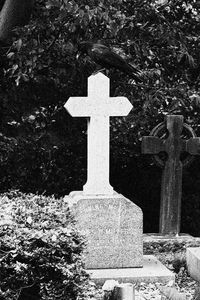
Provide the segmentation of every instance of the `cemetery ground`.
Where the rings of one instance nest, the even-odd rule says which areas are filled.
[[[176,282],[164,280],[160,283],[158,277],[150,274],[148,282],[135,283],[136,300],[153,299],[200,300],[199,283],[188,276],[186,253],[188,247],[196,247],[200,250],[200,238],[176,239],[157,239],[147,236],[143,239],[143,223],[153,223],[158,213],[143,217],[142,202],[137,196],[146,185],[151,185],[155,192],[156,178],[143,181],[144,186],[129,175],[123,180],[122,169],[126,167],[137,177],[143,163],[140,144],[143,138],[143,154],[152,155],[162,169],[162,181],[159,201],[160,207],[160,233],[178,235],[183,224],[188,234],[192,225],[199,238],[199,192],[199,166],[192,172],[196,177],[188,192],[187,224],[181,211],[182,204],[186,198],[182,190],[183,167],[189,165],[190,155],[200,155],[200,84],[199,32],[200,10],[199,1],[133,1],[100,1],[97,6],[94,1],[55,1],[38,0],[29,24],[25,27],[19,19],[23,12],[14,21],[17,11],[11,4],[18,1],[3,0],[1,4],[0,45],[1,79],[0,178],[1,192],[5,192],[11,189],[18,189],[31,195],[14,192],[0,197],[0,300],[134,300],[133,297],[116,297],[104,287],[95,285],[85,270],[95,269],[119,270],[125,273],[127,269],[146,272],[145,260],[142,254],[155,256],[173,279],[176,273]],[[89,57],[77,58],[80,41],[103,41],[139,69],[143,81],[140,86],[132,77],[115,70],[107,70],[105,74],[91,75],[93,68]],[[118,158],[123,161],[119,169],[119,183],[124,182],[124,192],[114,183],[110,182],[110,152],[118,166]],[[87,118],[87,156],[85,139],[86,127],[70,117]],[[156,206],[154,194],[146,193],[143,198],[145,203],[153,199],[152,206]],[[128,177],[135,189],[128,193]],[[114,116],[122,118],[120,122],[111,120]],[[87,169],[82,162],[87,157]],[[63,112],[63,105],[71,116]],[[134,156],[139,163],[131,163]],[[85,85],[88,76],[88,93]],[[85,238],[81,235],[81,230],[85,232]],[[184,129],[190,129],[185,136]],[[81,180],[87,174],[87,181]],[[13,30],[18,23],[20,28]],[[75,224],[71,212],[76,220]]]
[[[199,286],[200,288],[199,282],[190,277],[188,273],[186,262],[186,248],[191,247],[200,247],[200,238],[194,238],[190,236],[186,236],[186,238],[173,238],[169,239],[157,238],[149,234],[144,235],[144,254],[150,254],[154,255],[170,270],[175,273],[175,285],[172,281],[167,283],[157,282],[139,282],[134,284],[135,288],[135,300],[155,299],[160,300],[158,299],[184,300],[189,299],[200,300]],[[105,298],[105,293],[102,289],[102,287],[97,285],[95,288],[96,290],[94,298],[97,300],[101,300]],[[112,300],[112,297],[109,298]]]
[[[24,297],[13,297],[11,292],[13,288],[19,291],[25,291],[29,288],[23,288],[37,279],[42,285],[47,284],[47,292],[53,292],[56,299],[79,300],[116,300],[105,296],[109,296],[109,293],[105,294],[101,286],[94,283],[91,279],[87,279],[84,266],[81,262],[81,253],[83,249],[82,240],[74,229],[67,206],[63,203],[53,197],[38,196],[33,194],[27,195],[14,190],[13,192],[1,195],[1,204],[0,209],[1,221],[0,232],[1,236],[0,251],[0,293],[0,299],[4,300],[51,299],[53,298],[42,295],[47,298],[30,297],[30,293]],[[187,273],[186,260],[186,247],[200,247],[200,238],[194,238],[190,236],[177,238],[165,239],[146,234],[144,235],[143,248],[144,254],[154,255],[169,269],[176,274],[175,279],[175,290],[171,282],[165,283],[156,282],[152,283],[141,282],[135,284],[136,300],[155,299],[177,299],[181,300],[188,299],[199,299],[198,297],[194,297],[195,291],[199,286],[198,282],[191,278]],[[63,298],[61,281],[65,282],[67,297]],[[52,270],[56,274],[60,276],[58,281],[55,277],[51,280]],[[177,292],[183,293],[182,294],[177,296]],[[6,289],[9,293],[5,296]],[[38,278],[38,271],[41,276]],[[40,258],[38,261],[38,254]]]
[[[168,225],[171,219],[176,221],[167,230],[171,238],[166,238],[166,230],[160,231],[162,238],[143,235],[143,214],[141,208],[124,196],[115,192],[109,181],[109,173],[110,117],[125,116],[131,111],[132,105],[126,97],[109,97],[109,91],[110,79],[103,74],[99,73],[88,78],[88,97],[70,97],[64,106],[73,117],[88,117],[87,151],[87,183],[78,191],[72,191],[60,199],[33,194],[27,195],[17,191],[0,196],[0,234],[1,238],[0,249],[0,300],[25,300],[29,299],[46,300],[56,299],[63,300],[132,300],[133,297],[114,297],[111,291],[105,290],[105,274],[95,278],[94,274],[97,270],[110,272],[109,279],[119,278],[119,283],[129,282],[135,285],[135,300],[153,299],[190,300],[197,300],[200,295],[194,296],[199,284],[188,275],[186,253],[187,247],[200,247],[200,238],[186,237],[178,237],[179,229],[181,179],[182,175],[182,165],[180,161],[180,146],[184,144],[186,152],[195,154],[199,139],[182,142],[177,134],[181,132],[183,125],[183,116],[168,116],[167,123],[169,134],[167,145],[172,144],[174,151],[166,163],[169,168],[167,172],[169,180],[165,181],[170,195],[179,195],[179,197],[169,197],[168,204],[175,204],[176,211],[175,218],[171,217],[175,209],[169,209],[170,213],[163,224]],[[158,141],[159,137],[154,137],[165,151],[166,141]],[[100,280],[102,285],[94,284],[96,280]],[[88,274],[92,269],[93,273],[90,280]],[[176,281],[174,285],[174,274],[176,274]],[[31,297],[34,291],[35,297]],[[163,268],[167,273],[162,272]],[[178,149],[173,145],[178,145]]]
[[[119,282],[129,282],[135,284],[136,294],[136,299],[194,299],[196,283],[187,275],[186,262],[186,249],[190,246],[196,246],[197,241],[193,238],[189,239],[172,238],[168,239],[164,238],[154,240],[143,238],[143,214],[141,209],[127,198],[115,192],[109,182],[109,116],[123,116],[128,114],[132,107],[128,99],[124,97],[109,97],[109,79],[101,73],[88,77],[88,97],[70,97],[64,106],[73,117],[90,117],[88,124],[88,135],[87,182],[83,187],[83,191],[73,191],[64,199],[72,203],[71,208],[77,222],[77,228],[84,231],[87,242],[87,249],[85,253],[85,266],[92,274],[92,279],[97,282],[105,282],[106,278],[112,279],[119,278]],[[169,234],[174,237],[179,235],[180,206],[181,192],[182,164],[180,160],[181,145],[186,152],[190,153],[190,144],[192,144],[192,155],[194,151],[193,139],[183,142],[179,139],[183,128],[183,116],[169,116],[167,118],[167,129],[169,133],[167,140],[161,140],[157,137],[153,138],[154,143],[152,144],[152,137],[146,138],[150,142],[144,149],[146,153],[156,154],[161,151],[170,152],[165,165],[167,166],[163,178],[168,180],[163,180],[165,189],[163,194],[169,196],[169,201],[163,200],[164,204],[169,203],[165,209],[161,210],[161,217],[168,212],[167,218],[161,224],[160,234]],[[115,300],[132,300],[133,297],[119,297],[106,290],[107,294],[103,297],[101,288],[94,299]],[[147,257],[142,254],[147,255],[154,255],[166,267],[172,271],[164,275],[161,271],[158,260],[153,269],[153,256],[145,261]],[[174,277],[172,272],[177,274],[175,287],[173,283]],[[167,286],[159,285],[159,281],[166,284],[166,280],[170,281]],[[195,139],[195,146],[199,144],[199,139]],[[141,267],[143,267],[142,278],[140,273]],[[155,272],[158,266],[159,272]],[[80,100],[82,104],[80,109]]]

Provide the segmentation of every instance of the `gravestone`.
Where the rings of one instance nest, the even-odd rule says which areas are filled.
[[[86,238],[87,242],[87,251],[85,254],[85,264],[87,269],[104,269],[123,268],[142,267],[143,261],[143,251],[142,234],[143,230],[142,225],[143,222],[141,209],[129,200],[117,193],[111,196],[103,195],[98,195],[88,196],[83,194],[71,193],[70,195],[74,201],[71,210],[75,216],[78,224],[78,228]]]
[[[83,188],[83,191],[75,191],[65,198],[71,210],[75,217],[78,229],[86,236],[87,244],[85,252],[85,267],[87,268],[92,280],[101,284],[107,279],[115,279],[121,282],[161,281],[164,282],[175,279],[175,276],[154,257],[150,255],[143,256],[143,243],[142,238],[143,228],[143,215],[141,209],[128,199],[115,192],[109,182],[109,120],[110,116],[126,116],[133,107],[125,97],[109,97],[109,79],[104,75],[100,73],[89,77],[88,82],[88,97],[73,97],[68,100],[65,107],[72,116],[76,117],[88,117],[88,158],[87,181]]]
[[[71,205],[71,210],[74,214],[77,221],[78,229],[82,231],[86,237],[88,242],[85,254],[85,264],[87,269],[129,268],[134,267],[142,267],[143,253],[142,233],[143,231],[143,217],[141,209],[134,204],[130,200],[115,192],[109,182],[109,125],[109,118],[112,116],[126,116],[130,111],[132,106],[126,97],[109,97],[110,90],[109,79],[101,73],[89,77],[88,82],[88,97],[71,97],[64,106],[73,117],[88,117],[88,134],[87,181],[83,188],[83,191],[70,193],[67,200]]]
[[[183,166],[187,165],[191,159],[191,155],[196,155],[200,154],[200,138],[197,138],[191,128],[187,125],[183,123],[183,116],[179,115],[167,115],[164,123],[162,123],[155,127],[149,136],[142,137],[142,153],[149,154],[154,154],[155,158],[159,165],[163,167],[161,189],[160,219],[159,228],[160,234],[178,235],[180,232],[181,208],[182,182],[182,172]],[[164,163],[157,155],[161,152],[167,153],[167,159]],[[191,138],[187,140],[181,137],[184,128],[191,136]],[[165,127],[169,136],[164,140],[162,136],[163,135]],[[188,157],[187,155],[182,162],[180,159],[181,153],[188,153]]]
[[[186,250],[186,260],[187,268],[189,275],[197,281],[200,282],[200,247],[188,247]]]

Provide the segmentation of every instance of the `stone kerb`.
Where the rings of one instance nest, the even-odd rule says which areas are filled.
[[[200,282],[200,247],[190,247],[186,249],[186,258],[187,268],[190,275],[193,278],[199,282]]]

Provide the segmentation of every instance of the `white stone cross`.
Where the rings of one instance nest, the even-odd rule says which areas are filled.
[[[68,101],[66,102],[65,107],[72,117],[90,117],[88,121],[88,146],[87,153],[88,151],[87,164],[87,181],[83,188],[83,193],[89,195],[112,195],[114,191],[109,182],[109,143],[110,139],[109,130],[109,116],[126,116],[132,108],[132,105],[126,97],[109,97],[110,87],[109,78],[99,72],[98,74],[90,76],[88,79],[88,97],[70,97]]]

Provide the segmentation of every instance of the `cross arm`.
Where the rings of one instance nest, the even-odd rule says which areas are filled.
[[[164,141],[161,139],[157,137],[151,136],[144,136],[142,139],[142,153],[147,154],[158,154],[160,152],[165,150]]]
[[[185,151],[192,155],[199,155],[200,153],[200,138],[196,137],[197,138],[191,138],[188,140],[187,140],[185,144],[186,144],[185,147]]]

